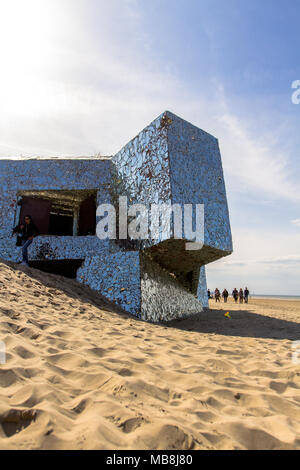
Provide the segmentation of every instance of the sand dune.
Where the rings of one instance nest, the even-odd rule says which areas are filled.
[[[0,366],[0,449],[300,449],[300,366],[292,362],[292,341],[300,339],[300,302],[291,302],[268,300],[254,300],[248,305],[218,305],[211,303],[211,310],[191,319],[164,325],[145,324],[120,311],[88,289],[71,280],[7,263],[0,263],[0,340],[5,342],[7,351],[6,363]],[[230,311],[232,319],[224,317],[225,311]]]

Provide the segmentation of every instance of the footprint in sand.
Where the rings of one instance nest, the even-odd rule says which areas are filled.
[[[138,428],[142,426],[145,422],[144,418],[130,418],[132,419],[128,419],[119,425],[119,426],[123,431],[124,433],[128,434],[134,431]]]
[[[16,346],[14,349],[14,350],[18,356],[19,356],[23,359],[30,359],[34,357],[36,355],[27,349],[21,346]]]
[[[11,409],[0,417],[0,424],[5,434],[8,438],[20,432],[28,427],[36,421],[39,412],[36,410],[21,410]]]

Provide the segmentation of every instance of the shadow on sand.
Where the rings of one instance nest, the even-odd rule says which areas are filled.
[[[300,340],[300,323],[285,320],[262,315],[246,310],[235,310],[230,312],[231,319],[225,318],[225,310],[211,310],[207,309],[198,315],[186,319],[177,321],[173,321],[165,325],[174,328],[201,333],[215,333],[221,335],[271,339],[286,340]]]

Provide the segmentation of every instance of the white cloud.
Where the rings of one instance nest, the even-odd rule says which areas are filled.
[[[289,157],[286,153],[285,146],[281,150],[280,143],[276,139],[262,130],[259,134],[252,132],[245,120],[231,112],[228,98],[225,95],[224,91],[220,85],[219,90],[220,112],[217,117],[219,125],[219,131],[218,135],[223,156],[225,170],[227,174],[228,179],[235,190],[246,193],[259,191],[260,195],[268,195],[273,198],[284,199],[296,202],[300,202],[300,187],[299,180],[295,178],[290,169],[290,161]]]
[[[296,220],[293,220],[290,222],[298,227],[300,227],[300,219],[294,219]]]
[[[282,265],[291,267],[296,264],[300,264],[300,255],[292,255],[282,256],[276,257],[276,256],[268,258],[260,258],[237,260],[222,260],[221,262],[223,266],[234,267],[244,267],[254,265],[273,265],[282,266]]]
[[[269,258],[261,260],[258,260],[259,263],[269,264],[284,265],[289,265],[300,264],[300,255],[294,255],[296,254],[292,255],[284,256]]]

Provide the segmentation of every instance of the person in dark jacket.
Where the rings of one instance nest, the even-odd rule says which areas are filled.
[[[220,292],[218,288],[216,288],[215,291],[215,300],[216,302],[220,302],[220,298],[221,296]]]
[[[234,299],[235,303],[237,303],[238,297],[239,294],[237,289],[235,287],[232,293],[232,295]]]
[[[18,233],[21,235],[22,243],[22,264],[29,266],[28,257],[28,248],[32,243],[34,238],[38,235],[38,231],[35,225],[32,220],[32,218],[30,215],[26,215],[24,219],[24,224],[21,224],[14,228],[13,233]]]
[[[249,293],[249,291],[247,287],[246,287],[244,291],[244,295],[245,303],[248,303]]]
[[[224,303],[227,303],[227,301],[229,294],[226,288],[225,287],[222,294],[223,300],[224,298]]]

